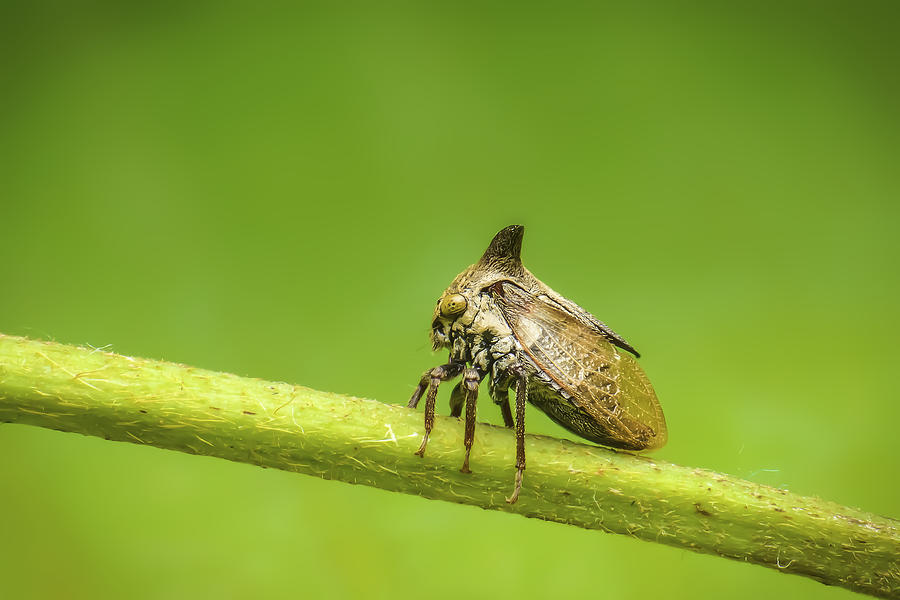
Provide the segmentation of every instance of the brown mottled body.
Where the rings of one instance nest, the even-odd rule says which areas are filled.
[[[423,457],[433,422],[437,388],[440,382],[463,374],[463,380],[451,393],[451,415],[459,417],[466,406],[465,457],[462,472],[469,472],[469,455],[474,439],[475,407],[479,381],[488,376],[491,396],[501,408],[505,425],[516,428],[517,445],[516,482],[510,504],[518,498],[525,466],[524,443],[524,403],[531,402],[562,426],[582,437],[603,445],[634,451],[654,449],[666,444],[667,434],[665,420],[654,391],[635,358],[639,355],[627,342],[581,307],[553,291],[524,268],[519,257],[524,227],[510,226],[497,233],[480,261],[457,276],[438,301],[432,324],[431,338],[435,349],[449,348],[451,361],[424,374],[408,405],[415,408],[426,389],[425,434],[417,454]],[[509,406],[509,387],[515,388],[516,404],[515,421]]]

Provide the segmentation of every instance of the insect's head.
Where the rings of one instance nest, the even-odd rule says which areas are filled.
[[[492,284],[505,279],[519,279],[526,273],[520,259],[520,254],[524,227],[520,225],[512,225],[497,233],[479,261],[458,275],[438,300],[433,319],[431,337],[435,350],[450,343],[450,333],[456,323],[466,327],[474,322],[483,302],[485,292]]]
[[[471,323],[478,310],[479,303],[473,277],[474,265],[458,275],[437,301],[433,317],[431,336],[434,349],[450,344],[450,333],[453,326],[457,321],[464,323]]]

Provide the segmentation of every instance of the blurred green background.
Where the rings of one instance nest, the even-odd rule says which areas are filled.
[[[6,3],[0,15],[0,213],[4,259],[0,268],[0,332],[80,344],[400,403],[406,400],[420,372],[445,358],[431,354],[426,335],[434,302],[453,276],[478,258],[494,232],[511,223],[525,223],[524,262],[536,275],[604,320],[639,348],[667,415],[671,439],[658,458],[715,470],[900,517],[898,363],[900,81],[896,2],[530,4],[156,3]],[[851,593],[769,570],[630,539],[233,463],[20,426],[0,426],[0,595],[11,598],[349,597],[353,598],[708,597],[849,597]],[[567,433],[530,409],[529,430],[567,437]],[[483,403],[480,419],[497,421]]]

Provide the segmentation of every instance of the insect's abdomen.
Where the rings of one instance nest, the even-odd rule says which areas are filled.
[[[619,436],[612,434],[609,426],[604,427],[603,423],[586,411],[574,405],[571,400],[566,398],[558,391],[554,390],[539,380],[533,379],[528,386],[528,400],[540,409],[554,421],[568,430],[587,440],[606,446],[636,451],[648,449],[649,444],[641,440],[638,436],[625,440]]]
[[[665,420],[656,395],[641,368],[632,356],[614,344],[618,337],[612,338],[599,326],[591,326],[596,321],[587,312],[581,320],[548,295],[536,295],[513,283],[503,281],[494,291],[500,308],[512,331],[523,357],[530,365],[529,400],[565,428],[589,440],[612,447],[633,450],[647,450],[664,446],[667,436]]]
[[[605,446],[634,451],[653,449],[663,446],[667,440],[665,421],[660,410],[651,414],[635,408],[646,406],[658,408],[655,393],[638,365],[627,356],[623,369],[616,374],[617,386],[598,374],[596,378],[605,381],[604,389],[612,390],[613,394],[598,393],[600,386],[591,386],[589,394],[574,397],[563,389],[545,373],[538,372],[528,381],[528,400],[566,429],[586,439]],[[587,392],[582,386],[577,386],[576,392]]]

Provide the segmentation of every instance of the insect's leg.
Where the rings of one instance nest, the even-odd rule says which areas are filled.
[[[470,453],[474,440],[477,395],[480,382],[484,376],[477,368],[470,368],[465,370],[462,384],[465,390],[465,396],[466,412],[464,437],[465,453],[464,463],[460,470],[462,473],[470,473],[469,464]]]
[[[426,386],[428,390],[426,397],[425,412],[425,433],[420,447],[414,454],[423,457],[430,433],[433,427],[435,403],[438,387],[441,381],[453,378],[459,374],[464,367],[464,363],[458,362],[452,362],[436,367],[424,373],[408,404],[409,408],[415,408]]]
[[[510,407],[508,395],[508,390],[506,390],[506,398],[504,402],[500,405],[502,414],[504,421],[504,425],[509,428],[514,427],[514,423],[513,418]]]
[[[522,374],[516,379],[516,468],[515,485],[512,497],[505,499],[510,505],[517,501],[522,485],[525,466],[525,428],[524,424],[525,412],[525,405],[527,398],[527,388],[525,376]]]
[[[465,401],[465,392],[463,386],[463,382],[459,382],[454,388],[451,393],[450,402],[451,411],[450,414],[451,417],[460,418]]]
[[[511,428],[515,425],[510,408],[509,397],[509,376],[505,373],[501,371],[500,361],[494,363],[491,375],[491,379],[489,391],[494,403],[500,407],[505,427]]]
[[[490,393],[495,404],[497,404],[500,408],[504,423],[505,426],[511,428],[515,425],[510,407],[508,387],[502,387],[499,385],[492,385],[490,389]]]
[[[508,388],[501,390],[495,390],[493,397],[495,403],[499,405],[505,426],[511,429],[515,424],[512,414],[509,401],[509,392]]]
[[[408,403],[408,408],[416,408],[422,395],[435,377],[444,380],[452,378],[459,374],[466,365],[461,362],[452,362],[427,370],[422,376]]]
[[[408,402],[408,408],[416,408],[420,400],[422,395],[427,388],[431,380],[431,374],[434,369],[430,369],[421,376],[420,380],[409,401]]]

